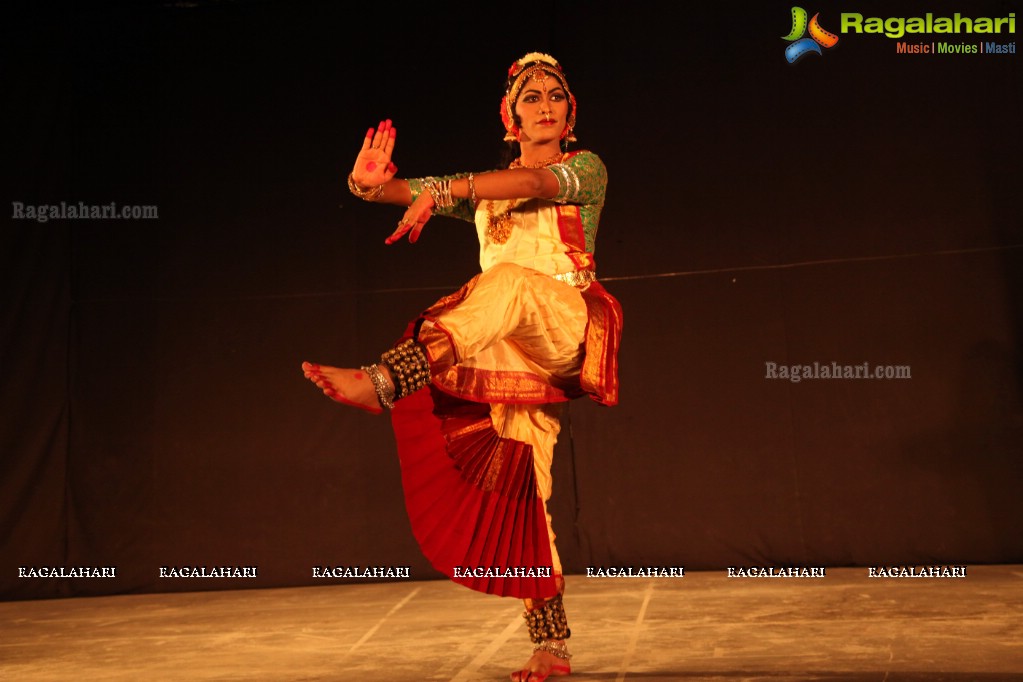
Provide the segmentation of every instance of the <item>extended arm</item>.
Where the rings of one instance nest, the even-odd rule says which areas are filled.
[[[365,199],[381,203],[410,206],[415,198],[408,182],[396,176],[397,166],[391,161],[396,141],[396,129],[390,120],[385,120],[367,131],[349,179],[352,192]],[[474,187],[470,187],[469,178],[453,179],[450,190],[452,198],[475,199],[551,198],[558,193],[558,182],[550,173],[540,169],[525,169],[521,168],[489,172],[474,176]],[[433,208],[433,203],[424,201],[417,213]]]
[[[385,241],[392,245],[408,232],[410,243],[415,242],[439,201],[468,200],[474,209],[478,201],[484,199],[521,199],[540,198],[551,199],[558,195],[561,186],[557,176],[549,170],[517,168],[493,171],[480,174],[469,174],[465,177],[451,179],[441,183],[439,192],[437,183],[425,183],[428,187],[432,186],[431,191],[419,191],[395,230]],[[410,198],[417,193],[406,182]],[[422,183],[417,180],[416,190]]]
[[[365,200],[408,207],[397,228],[385,241],[390,245],[408,233],[410,242],[415,242],[436,208],[450,209],[455,200],[466,200],[473,210],[479,200],[525,199],[538,198],[549,199],[566,198],[566,189],[570,195],[579,187],[573,171],[559,164],[546,168],[517,168],[448,177],[439,181],[434,178],[407,180],[396,177],[397,168],[392,160],[396,137],[396,130],[389,119],[368,130],[348,181],[350,191]]]

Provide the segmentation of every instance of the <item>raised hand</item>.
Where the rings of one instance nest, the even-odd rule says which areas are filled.
[[[364,139],[362,147],[357,157],[352,173],[352,178],[360,187],[367,188],[375,187],[386,183],[394,177],[397,169],[391,159],[395,144],[396,132],[391,120],[380,121],[376,128],[369,128]]]

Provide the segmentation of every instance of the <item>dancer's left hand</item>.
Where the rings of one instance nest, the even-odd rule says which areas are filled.
[[[407,233],[410,243],[416,243],[423,228],[432,215],[434,204],[432,197],[429,192],[423,191],[409,207],[399,222],[396,230],[385,240],[385,244],[393,244]]]

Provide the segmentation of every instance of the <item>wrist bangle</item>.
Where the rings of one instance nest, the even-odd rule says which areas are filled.
[[[452,180],[449,178],[442,181],[440,184],[441,193],[445,208],[450,208],[455,204],[451,192],[451,186]]]
[[[350,173],[347,180],[349,190],[354,195],[366,201],[378,201],[383,192],[384,184],[369,188],[364,188],[358,185],[355,181],[352,173]]]
[[[435,208],[441,210],[451,208],[454,204],[453,198],[451,194],[451,178],[439,180],[431,176],[423,180],[424,186],[431,196],[434,202]]]
[[[477,197],[476,193],[474,175],[473,173],[469,173],[467,178],[471,204],[474,209],[477,203]]]
[[[432,176],[428,176],[423,181],[424,188],[428,191],[434,203],[435,208],[440,208],[441,199],[436,179]]]

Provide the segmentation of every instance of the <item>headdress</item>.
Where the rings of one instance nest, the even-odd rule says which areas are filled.
[[[508,141],[517,141],[520,130],[515,121],[514,106],[523,87],[530,79],[543,80],[548,76],[554,77],[565,91],[569,99],[570,109],[565,128],[562,132],[561,139],[571,142],[576,141],[573,131],[576,120],[576,101],[569,88],[560,64],[550,55],[536,52],[532,52],[515,61],[509,69],[504,96],[501,103],[501,116],[507,133],[504,139]]]

